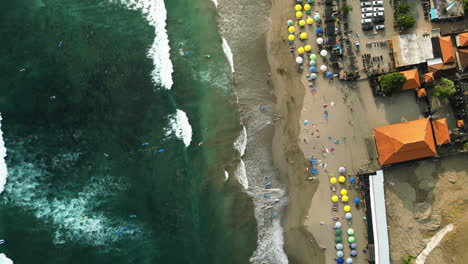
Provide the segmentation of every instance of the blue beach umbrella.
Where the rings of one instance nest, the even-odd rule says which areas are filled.
[[[315,66],[311,66],[309,69],[310,72],[313,73],[317,72],[316,69],[316,67]]]
[[[355,204],[359,204],[360,202],[360,200],[357,196],[355,199],[354,197],[354,202]]]
[[[350,177],[349,179],[351,183],[354,183],[355,182],[355,178],[354,177]]]
[[[327,72],[326,75],[327,78],[332,78],[333,76],[334,75],[330,72]]]
[[[339,258],[337,258],[336,261],[338,264],[343,264],[344,263],[344,259],[341,257]]]
[[[323,33],[323,29],[319,27],[316,29],[316,33],[318,34],[322,34]]]

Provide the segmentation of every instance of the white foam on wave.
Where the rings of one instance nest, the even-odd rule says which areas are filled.
[[[171,89],[173,82],[172,76],[173,70],[173,65],[170,59],[170,52],[169,39],[167,33],[166,27],[167,11],[165,7],[164,0],[109,0],[111,1],[120,3],[132,10],[140,10],[146,18],[150,25],[154,27],[155,31],[155,38],[147,54],[153,61],[154,68],[151,75],[154,82],[161,85],[167,89]]]
[[[237,168],[234,174],[239,183],[245,188],[243,189],[247,189],[249,188],[249,184],[246,171],[245,164],[243,160],[241,159]]]
[[[225,180],[226,182],[229,178],[229,173],[227,171],[223,171],[225,172]]]
[[[8,175],[7,166],[5,160],[6,155],[7,155],[5,146],[3,138],[3,133],[1,130],[1,124],[2,118],[0,113],[0,193],[2,193],[7,180]]]
[[[213,4],[214,4],[215,8],[218,8],[218,1],[216,0],[212,0]]]
[[[181,110],[177,109],[176,113],[169,116],[169,128],[166,129],[166,136],[169,136],[170,134],[174,134],[175,136],[183,141],[186,147],[190,145],[192,138],[192,128],[189,122],[189,120],[185,112]]]
[[[233,73],[235,72],[234,67],[234,63],[233,54],[231,49],[226,40],[227,39],[222,38],[222,47],[226,57],[229,63],[231,70],[232,74]]]
[[[0,253],[0,264],[13,264],[13,261],[6,256],[6,255],[2,253],[1,255]]]
[[[234,147],[239,153],[241,157],[244,156],[247,144],[247,134],[246,127],[242,125],[242,129],[238,138],[236,139],[234,143]]]

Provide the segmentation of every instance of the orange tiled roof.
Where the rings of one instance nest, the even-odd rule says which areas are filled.
[[[434,74],[433,72],[429,72],[425,74],[424,77],[425,82],[429,82],[434,81]]]
[[[464,120],[457,120],[457,127],[461,128],[464,127]]]
[[[392,164],[436,155],[436,150],[431,125],[428,118],[380,127],[373,129],[379,156],[379,161],[381,165]]]
[[[402,71],[401,73],[405,75],[406,81],[403,85],[402,88],[402,90],[406,90],[415,88],[419,88],[421,86],[419,76],[418,70],[416,69],[411,69],[413,70]]]
[[[460,47],[468,46],[468,32],[464,32],[466,33],[462,33],[458,35],[460,44]]]
[[[417,92],[417,96],[419,97],[423,97],[427,96],[427,94],[425,88],[420,88],[422,89],[418,89]]]
[[[432,121],[435,136],[437,145],[441,145],[450,143],[451,141],[446,118],[442,118],[444,119],[440,119]]]
[[[444,63],[450,63],[455,62],[455,57],[454,50],[450,36],[445,36],[447,37],[439,37],[439,41],[442,54],[442,58]]]
[[[458,52],[460,63],[461,68],[464,72],[468,67],[468,48],[464,48],[466,49],[459,49]]]

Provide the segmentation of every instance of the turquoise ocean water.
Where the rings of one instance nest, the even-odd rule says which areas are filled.
[[[208,0],[186,0],[166,1],[171,66],[160,53],[165,50],[157,46],[167,40],[160,31],[162,13],[144,13],[163,1],[138,2],[141,6],[130,6],[126,3],[97,0],[18,0],[5,2],[0,12],[0,108],[3,136],[7,153],[6,161],[8,176],[4,191],[0,195],[0,238],[7,241],[0,246],[0,252],[17,263],[247,263],[256,247],[257,229],[251,198],[243,192],[239,182],[230,179],[225,183],[225,170],[233,175],[239,156],[232,145],[241,132],[240,119],[231,82],[230,68],[222,49],[213,3]],[[172,85],[169,89],[167,75],[172,71]],[[185,51],[191,52],[189,56],[180,56]]]

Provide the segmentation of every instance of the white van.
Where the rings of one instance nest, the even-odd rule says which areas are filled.
[[[376,14],[375,12],[373,16],[376,17],[383,17],[384,15],[384,13],[382,12],[376,12]]]
[[[384,10],[384,8],[382,7],[374,7],[373,10],[375,12],[383,12]]]
[[[371,3],[375,6],[383,6],[383,1],[374,1]]]
[[[362,19],[361,22],[361,24],[365,24],[372,23],[372,20],[370,19]]]
[[[380,30],[385,28],[385,25],[376,25],[375,28],[376,30]]]
[[[361,5],[361,7],[371,6],[373,4],[370,2],[362,2]]]

